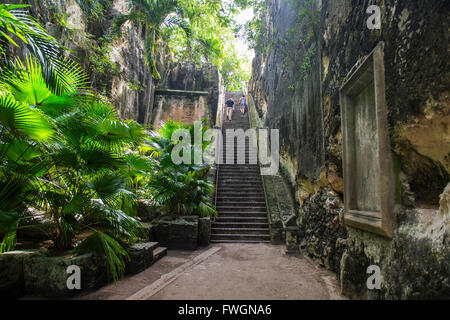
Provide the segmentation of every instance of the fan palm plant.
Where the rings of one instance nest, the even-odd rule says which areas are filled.
[[[182,28],[189,36],[190,32],[188,24],[182,17],[177,7],[177,0],[130,0],[130,5],[131,9],[128,14],[125,14],[118,17],[115,23],[115,30],[119,33],[122,26],[125,22],[130,21],[134,23],[142,23],[145,27],[145,60],[151,74],[148,84],[147,89],[150,93],[153,85],[153,78],[159,80],[161,77],[157,69],[155,61],[158,50],[157,44],[160,37],[160,31],[162,27],[171,28]],[[144,124],[147,124],[152,101],[150,98],[147,102],[144,117]]]
[[[10,250],[14,246],[16,229],[22,214],[30,206],[44,210],[56,225],[55,233],[51,235],[56,248],[63,250],[72,248],[75,235],[87,231],[91,235],[76,248],[77,253],[97,251],[107,257],[110,272],[115,279],[123,272],[127,253],[122,243],[132,242],[143,236],[138,222],[122,210],[124,202],[133,200],[134,194],[129,188],[130,175],[144,169],[145,164],[137,157],[127,153],[143,143],[146,136],[144,128],[136,123],[120,120],[113,106],[99,98],[92,96],[87,85],[87,78],[77,65],[69,61],[64,61],[65,81],[55,82],[59,85],[53,89],[47,85],[41,64],[35,59],[27,58],[25,65],[18,60],[0,73],[0,181],[0,234],[5,234],[0,251]]]
[[[172,137],[175,132],[179,130],[188,130],[191,137],[194,137],[194,125],[186,125],[173,121],[168,121],[156,132],[152,133],[149,142],[152,151],[152,155],[157,161],[157,167],[154,174],[149,179],[148,187],[155,203],[166,208],[168,212],[172,212],[178,215],[206,215],[204,216],[216,215],[216,211],[213,206],[211,197],[214,192],[214,185],[207,180],[207,178],[210,167],[201,165],[189,164],[175,164],[172,160],[172,152],[180,141],[173,141]],[[203,153],[209,145],[209,142],[204,142],[199,151]],[[193,162],[194,152],[196,147],[192,144],[191,148],[192,164]],[[206,126],[203,126],[203,135],[207,129]],[[205,125],[208,120],[204,120]]]
[[[56,39],[47,33],[45,29],[40,26],[34,18],[29,15],[26,9],[30,5],[16,4],[8,4],[0,3],[0,70],[4,69],[9,67],[12,60],[8,53],[9,46],[19,47],[23,45],[27,47],[33,56],[40,60],[43,70],[43,75],[48,86],[53,89],[60,87],[62,83],[70,82],[71,76],[67,74],[67,63],[66,59],[62,58],[62,54],[65,49]]]

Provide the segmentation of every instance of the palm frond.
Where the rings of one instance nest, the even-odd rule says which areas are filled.
[[[7,85],[9,90],[16,100],[36,107],[42,110],[47,114],[54,116],[59,115],[68,110],[77,103],[79,103],[79,92],[87,89],[87,77],[80,67],[70,60],[65,60],[61,62],[64,69],[63,71],[65,76],[61,78],[56,75],[54,89],[50,88],[44,76],[41,64],[35,59],[27,57],[26,62],[26,66],[18,59],[16,59],[12,70],[6,70],[0,75],[0,79]]]
[[[76,254],[80,255],[93,252],[105,257],[109,274],[113,277],[114,281],[118,282],[118,279],[124,275],[126,260],[130,261],[130,256],[124,247],[115,239],[103,232],[96,232],[83,241],[75,250]]]
[[[30,107],[15,100],[14,97],[9,94],[4,92],[0,92],[0,124],[9,129],[13,133],[22,133],[38,141],[44,141],[50,139],[54,134],[54,130],[47,117],[37,109]]]

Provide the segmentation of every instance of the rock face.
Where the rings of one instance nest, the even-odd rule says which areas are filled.
[[[300,233],[301,244],[309,255],[314,258],[327,268],[334,271],[339,271],[340,260],[345,246],[345,240],[347,237],[347,231],[342,227],[336,221],[343,212],[343,205],[341,200],[337,194],[330,188],[323,188],[317,193],[309,197],[304,203],[300,210],[299,225],[301,226]]]
[[[157,89],[152,114],[152,123],[156,128],[160,126],[161,122],[170,119],[189,124],[208,118],[212,127],[216,124],[217,112],[223,94],[222,81],[221,76],[217,67],[211,64],[205,64],[201,66],[196,66],[195,63],[186,62],[184,63],[170,64],[165,75]],[[203,94],[196,92],[204,92]]]
[[[105,8],[104,13],[99,15],[98,19],[85,13],[74,0],[57,1],[53,0],[12,0],[7,3],[25,3],[31,5],[30,10],[32,14],[44,27],[52,35],[62,44],[72,51],[71,57],[80,64],[89,75],[94,88],[104,95],[108,96],[116,107],[119,114],[122,118],[136,120],[142,123],[144,119],[145,109],[148,104],[149,93],[148,86],[149,75],[144,58],[144,35],[141,28],[133,28],[130,24],[126,24],[123,28],[121,37],[115,38],[111,36],[111,27],[117,16],[127,12],[127,0],[101,1]],[[164,72],[165,64],[161,65],[161,57],[158,57],[160,71]],[[166,55],[164,46],[160,51],[162,56]]]
[[[269,0],[262,22],[262,43],[257,50],[249,90],[254,99],[260,121],[271,128],[280,130],[282,169],[295,194],[301,242],[305,252],[328,268],[337,272],[340,278],[343,292],[349,296],[368,298],[448,298],[450,274],[445,262],[449,255],[448,220],[448,194],[444,190],[450,179],[448,130],[450,121],[449,76],[448,25],[450,4],[444,2],[402,1],[381,3],[382,30],[370,30],[365,26],[369,16],[366,12],[372,1],[329,0],[288,2],[281,0]],[[340,88],[346,78],[376,46],[380,41],[384,42],[384,64],[386,72],[386,96],[388,112],[388,128],[396,173],[401,177],[401,190],[397,196],[397,227],[391,240],[341,225],[343,209],[343,134],[341,124]],[[379,265],[383,279],[381,290],[369,291],[366,285],[368,276],[366,270],[369,265]],[[436,209],[440,201],[441,215]],[[309,20],[301,12],[308,12]],[[427,211],[420,208],[436,208]]]

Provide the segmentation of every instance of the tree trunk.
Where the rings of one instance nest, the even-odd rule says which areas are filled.
[[[144,115],[144,125],[148,125],[149,123],[149,119],[152,115],[153,105],[154,101],[153,88],[153,72],[150,72],[150,75],[148,83],[148,102],[146,106],[145,114]],[[156,29],[157,28],[153,27],[152,34],[153,39],[152,44],[153,48],[152,49],[152,60],[155,61],[155,52],[154,50],[156,38]],[[155,64],[156,66],[156,61]]]

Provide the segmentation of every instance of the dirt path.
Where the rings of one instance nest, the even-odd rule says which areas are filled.
[[[83,299],[118,299],[181,300],[201,300],[205,299],[220,300],[280,300],[284,299],[295,300],[313,300],[340,299],[334,274],[317,267],[307,259],[300,256],[288,256],[283,253],[283,247],[266,244],[223,244],[210,247],[194,253],[190,253],[179,251],[170,251],[168,255],[155,265],[138,275],[124,279],[117,284],[111,284],[96,292],[77,297]]]

